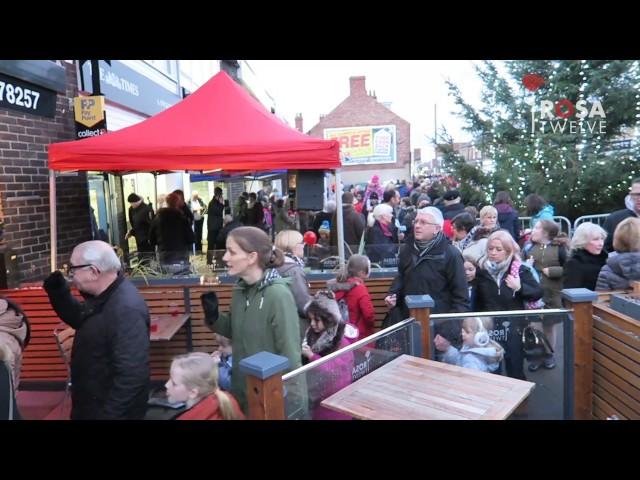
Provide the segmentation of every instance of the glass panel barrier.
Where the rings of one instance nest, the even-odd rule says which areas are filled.
[[[508,419],[547,420],[571,419],[573,403],[573,320],[569,310],[555,309],[511,312],[476,312],[461,314],[436,314],[431,316],[431,337],[433,341],[433,359],[465,367],[507,376],[535,383],[535,387],[527,398]],[[489,339],[474,336],[480,329],[478,318],[483,324]]]
[[[397,268],[400,244],[394,243],[388,244],[367,244],[361,249],[359,245],[349,245],[345,244],[345,261],[353,254],[357,254],[362,250],[362,254],[367,255],[371,261],[373,270],[382,269]],[[337,246],[325,246],[318,244],[305,247],[305,266],[312,270],[329,271],[336,269],[339,262],[339,254]]]
[[[219,249],[193,254],[193,252],[134,252],[126,254],[120,250],[119,254],[126,273],[131,276],[145,276],[155,278],[166,278],[174,276],[222,274],[227,270],[223,257],[225,253],[225,249]],[[335,273],[339,268],[339,254],[337,246],[305,245],[305,253],[303,258],[305,271],[310,272]],[[388,271],[396,274],[400,244],[376,245],[366,245],[363,253],[369,256],[372,263],[372,272],[384,272]],[[356,244],[350,248],[345,247],[345,260],[360,250]]]
[[[414,319],[408,319],[291,372],[283,376],[285,391],[285,414],[287,419],[303,419],[326,420],[350,419],[351,417],[325,408],[319,405],[323,400],[403,354],[417,355],[419,348],[419,327]]]
[[[205,283],[218,283],[213,278],[227,270],[221,259],[224,254],[224,250],[195,254],[186,251],[158,252],[145,253],[137,252],[126,255],[122,253],[121,260],[125,273],[131,278],[164,279],[178,277],[201,277]],[[207,282],[209,276],[211,281]]]

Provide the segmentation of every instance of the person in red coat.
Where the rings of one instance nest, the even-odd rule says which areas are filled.
[[[218,368],[217,359],[208,354],[201,352],[196,352],[176,357],[172,363],[170,371],[170,378],[165,385],[169,402],[174,403],[185,402],[187,409],[174,419],[178,420],[233,420],[244,419],[244,416],[237,402],[230,393],[222,391],[218,386]]]
[[[338,275],[336,279],[327,282],[327,288],[335,293],[336,299],[339,302],[344,299],[348,306],[349,317],[348,323],[358,329],[358,333],[357,340],[370,336],[374,333],[374,328],[375,312],[370,295],[364,281],[370,275],[370,262],[368,257],[363,255],[352,255],[349,259],[346,269]]]

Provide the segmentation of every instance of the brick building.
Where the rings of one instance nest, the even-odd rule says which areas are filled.
[[[70,60],[44,61],[21,60],[4,61],[0,62],[0,288],[43,279],[50,271],[49,171],[47,161],[47,145],[76,139],[72,99],[77,96],[90,94],[93,89],[92,61],[80,63]],[[231,60],[194,61],[163,60],[112,60],[109,64],[100,60],[97,73],[101,91],[104,95],[107,130],[111,132],[136,124],[174,105],[220,70],[227,72],[274,112],[276,103],[263,88],[247,62]],[[150,202],[157,189],[161,193],[182,189],[190,196],[190,176],[183,172],[154,176],[149,173],[116,175],[97,171],[85,172],[68,172],[56,174],[58,267],[67,262],[75,244],[92,239],[91,214],[92,208],[97,228],[111,244],[121,246],[126,252],[129,244],[124,238],[128,228],[126,216],[128,194],[135,191]],[[8,265],[13,260],[9,284],[4,280],[5,260]]]
[[[18,276],[8,285],[17,286],[14,281],[32,281],[44,278],[50,272],[49,172],[47,165],[47,146],[54,142],[73,140],[75,135],[73,113],[70,108],[72,98],[77,95],[76,66],[66,61],[0,61],[0,88],[4,91],[0,101],[0,219],[4,221],[4,233],[0,250],[4,256],[8,249],[16,255]],[[86,174],[78,173],[57,178],[58,261],[67,262],[71,251],[76,244],[91,238],[91,232]]]
[[[384,181],[399,179],[410,179],[411,152],[410,145],[410,124],[389,109],[387,104],[379,103],[374,93],[367,93],[364,76],[350,77],[350,95],[327,115],[321,117],[320,122],[308,131],[309,135],[322,138],[337,138],[341,145],[341,151],[348,157],[343,161],[342,176],[344,184],[369,181],[374,172]],[[296,127],[302,131],[302,116],[296,117]],[[354,127],[372,127],[368,129],[359,129]]]

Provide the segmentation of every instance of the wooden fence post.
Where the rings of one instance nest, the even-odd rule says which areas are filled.
[[[247,388],[248,418],[252,420],[285,420],[285,415],[282,374],[290,365],[288,358],[267,352],[261,352],[240,361],[239,366],[241,372],[246,374]]]
[[[574,323],[573,343],[574,347],[574,419],[581,420],[592,420],[593,390],[593,302],[598,298],[596,293],[584,288],[562,289],[562,296],[567,304],[567,308],[573,309]]]
[[[410,312],[410,316],[416,319],[421,324],[421,337],[422,357],[426,359],[431,359],[431,348],[432,342],[430,324],[430,309],[434,307],[435,303],[430,295],[409,295],[405,297],[405,302]]]

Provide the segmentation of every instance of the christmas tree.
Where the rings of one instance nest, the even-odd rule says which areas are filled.
[[[495,170],[484,175],[478,167],[468,165],[450,148],[444,148],[444,165],[468,188],[466,202],[478,197],[477,192],[482,191],[485,204],[491,204],[497,190],[510,190],[516,207],[522,207],[524,197],[530,193],[540,194],[555,207],[556,214],[574,219],[582,215],[610,212],[622,208],[632,178],[640,177],[640,141],[640,61],[571,60],[567,61],[541,60],[537,61],[505,61],[506,74],[501,74],[494,62],[485,62],[476,69],[483,83],[482,108],[476,109],[464,100],[458,87],[449,81],[448,86],[466,122],[466,130],[473,135],[473,141],[484,157],[494,161]]]

